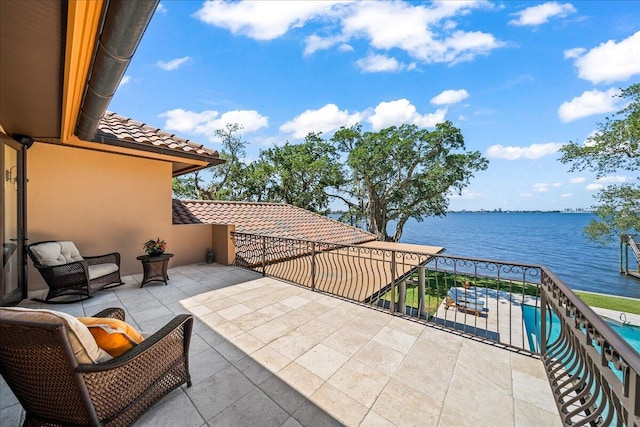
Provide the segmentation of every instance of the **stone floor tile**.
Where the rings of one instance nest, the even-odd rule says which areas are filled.
[[[283,423],[281,427],[303,427],[296,419],[291,416]]]
[[[274,374],[266,368],[255,360],[250,356],[247,356],[243,358],[233,362],[234,366],[255,385],[259,385],[265,381]]]
[[[372,411],[370,411],[360,425],[360,427],[395,427],[395,425],[380,415]]]
[[[355,360],[348,360],[327,382],[369,409],[373,404],[389,381],[390,377]]]
[[[346,394],[327,383],[326,383],[311,396],[310,401],[316,405],[317,407],[326,411],[334,418],[345,425],[350,426],[358,426],[368,412],[368,408],[364,406]]]
[[[249,313],[251,313],[254,311],[252,309],[242,304],[237,304],[232,306],[218,311],[217,313],[226,319],[230,321]]]
[[[297,359],[296,362],[309,371],[322,379],[326,381],[339,369],[344,365],[349,358],[343,354],[332,349],[323,344],[318,344]]]
[[[244,331],[238,327],[232,322],[227,322],[219,324],[212,327],[213,330],[223,337],[229,340],[244,333]]]
[[[443,413],[460,411],[460,408],[465,408],[465,415],[475,420],[477,424],[484,425],[509,426],[514,424],[514,402],[510,388],[506,389],[485,378],[485,374],[476,372],[464,365],[457,364],[446,398]],[[490,375],[511,377],[510,371],[495,371]]]
[[[280,303],[284,305],[293,309],[297,309],[309,303],[310,303],[310,299],[304,298],[300,296],[292,296],[292,297],[282,300]]]
[[[318,407],[311,401],[307,400],[293,415],[294,419],[301,425],[307,427],[343,427],[346,425],[336,419],[333,415]]]
[[[0,426],[17,426],[21,425],[24,417],[24,412],[21,405],[16,403],[12,405],[4,407],[0,410]]]
[[[231,366],[195,385],[185,390],[187,394],[198,411],[207,422],[231,405],[235,403],[256,387],[234,367]]]
[[[260,384],[259,388],[271,399],[275,402],[289,414],[293,414],[298,408],[304,404],[307,398],[277,376],[274,375]]]
[[[539,427],[543,426],[548,427],[559,427],[563,425],[555,407],[553,411],[546,410],[522,400],[516,398],[515,403],[515,426],[520,427]]]
[[[308,398],[314,393],[323,385],[325,381],[295,362],[292,362],[280,371],[278,373],[279,378],[284,381],[291,387],[304,396]]]
[[[372,411],[388,420],[393,424],[399,426],[418,426],[422,427],[437,426],[438,421],[443,403],[403,383],[392,378],[378,398],[372,408]],[[459,409],[465,407],[460,405]]]
[[[355,359],[363,363],[371,368],[379,371],[387,375],[391,376],[401,364],[404,359],[405,355],[398,351],[373,341],[370,341],[357,352],[353,357]]]
[[[322,343],[333,349],[338,351],[350,357],[359,351],[369,340],[367,337],[354,331],[349,325],[340,328],[323,340]]]
[[[285,411],[266,395],[261,390],[256,388],[209,421],[209,424],[215,426],[226,426],[230,427],[245,426],[278,427],[284,423],[289,418],[289,414]]]
[[[269,343],[274,340],[283,336],[287,333],[293,329],[289,326],[281,322],[279,319],[274,320],[270,321],[262,325],[248,331],[250,333],[261,341],[265,343]]]
[[[400,331],[396,329],[385,326],[371,339],[374,341],[393,349],[405,354],[409,352],[417,339],[417,337]]]
[[[264,346],[262,342],[248,333],[243,333],[233,338],[233,341],[226,341],[214,347],[218,352],[228,360],[233,361],[238,360],[256,351]]]
[[[416,338],[420,336],[426,327],[424,324],[409,320],[399,317],[393,317],[387,324],[388,327],[392,328],[405,333],[416,337]]]
[[[204,425],[205,422],[184,392],[177,389],[178,393],[169,395],[167,400],[166,398],[159,402],[142,416],[136,423],[136,426],[163,427],[172,427],[176,426],[187,427],[198,427]]]
[[[278,317],[295,309],[295,307],[291,307],[280,303],[274,303],[256,310],[270,320],[274,319]]]
[[[551,393],[551,389],[547,378],[537,378],[525,373],[514,371],[512,372],[513,384],[513,395],[516,400],[520,400],[544,410],[551,412],[557,411],[557,407]]]
[[[316,341],[295,330],[293,330],[287,334],[271,342],[268,346],[274,349],[279,353],[293,361],[316,345]]]
[[[201,382],[227,368],[232,365],[228,361],[213,349],[209,348],[209,349],[195,355],[191,355],[189,361],[189,368],[191,375],[193,384]]]
[[[265,346],[250,355],[255,361],[259,363],[271,372],[275,373],[279,371],[292,361],[269,346]]]

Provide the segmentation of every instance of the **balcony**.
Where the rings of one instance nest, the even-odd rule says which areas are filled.
[[[169,270],[169,285],[153,284],[140,288],[141,274],[127,277],[123,286],[99,293],[92,299],[73,304],[43,307],[64,311],[76,316],[91,315],[107,307],[121,307],[126,310],[128,321],[142,331],[154,331],[177,313],[192,313],[196,319],[190,354],[190,365],[193,387],[175,390],[144,415],[135,425],[170,425],[191,426],[214,425],[308,426],[319,425],[387,426],[441,426],[480,425],[503,426],[562,425],[543,364],[535,355],[460,333],[455,330],[407,316],[391,315],[388,308],[354,301],[292,284],[245,269],[214,264],[180,266]],[[20,422],[21,408],[3,381],[0,385],[0,425],[13,426]],[[38,308],[42,305],[26,299],[21,306]]]

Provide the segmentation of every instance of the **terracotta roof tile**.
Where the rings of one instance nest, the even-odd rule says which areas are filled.
[[[236,231],[241,232],[298,239],[348,244],[355,244],[375,240],[376,236],[372,234],[309,211],[288,204],[217,201],[203,201],[179,200],[173,199],[173,224],[192,224],[196,223],[219,224],[232,224],[236,226]]]
[[[202,145],[186,139],[181,138],[169,133],[134,120],[111,112],[106,112],[98,125],[97,138],[104,137],[151,145],[159,147],[164,147],[181,152],[195,154],[213,159],[219,159],[218,151],[207,148]]]

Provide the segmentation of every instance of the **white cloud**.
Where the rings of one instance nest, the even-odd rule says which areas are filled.
[[[537,183],[533,185],[535,191],[540,192],[548,192],[549,190],[549,184],[547,183]]]
[[[627,182],[627,178],[624,176],[618,175],[614,175],[616,176],[607,176],[599,178],[596,181],[599,183],[622,183]]]
[[[561,198],[569,198],[573,197],[573,193],[563,193],[562,195],[561,193]]]
[[[127,75],[125,75],[121,80],[118,87],[123,86],[131,82],[131,76]]]
[[[369,55],[356,61],[356,65],[364,72],[390,72],[399,71],[407,69],[415,69],[415,63],[407,64],[403,64],[396,59],[385,55],[375,54],[369,54]]]
[[[310,132],[330,132],[338,129],[342,126],[351,126],[361,121],[362,115],[357,112],[351,114],[346,110],[342,111],[334,104],[328,104],[317,110],[307,110],[294,118],[280,126],[280,131],[286,133],[291,133],[294,138],[303,138]]]
[[[331,1],[304,1],[300,2],[284,1],[247,1],[235,2],[210,0],[205,2],[200,10],[195,13],[195,17],[206,23],[230,30],[234,34],[244,35],[257,40],[270,40],[280,37],[293,28],[304,26],[306,22],[316,17],[332,13],[332,7],[343,2]]]
[[[585,182],[586,178],[584,177],[575,177],[577,178],[572,178],[568,181],[571,183],[575,183],[574,184],[578,183],[582,183]]]
[[[218,129],[223,129],[229,123],[239,123],[243,128],[241,133],[254,132],[264,127],[268,127],[268,118],[261,115],[255,110],[235,110],[226,112],[221,114],[217,111],[209,110],[198,113],[181,109],[174,109],[161,114],[158,116],[166,118],[164,129],[206,136],[210,142],[217,142],[218,140],[214,133]]]
[[[562,122],[566,123],[574,120],[592,115],[612,112],[617,110],[620,106],[619,89],[612,88],[604,92],[598,90],[586,91],[581,95],[572,99],[571,101],[565,102],[558,108],[558,115]]]
[[[556,187],[561,187],[562,185],[561,183],[557,182],[556,183],[552,183],[551,186]]]
[[[160,68],[167,71],[172,71],[177,69],[183,64],[190,60],[190,56],[186,56],[184,57],[175,59],[168,61],[159,61],[155,64]]]
[[[395,126],[405,124],[414,124],[420,127],[434,127],[435,125],[444,121],[447,110],[446,108],[438,109],[435,113],[419,115],[415,106],[406,99],[400,99],[393,101],[380,103],[375,107],[374,113],[366,120],[371,124],[374,131],[391,126]]]
[[[593,191],[595,190],[599,190],[603,188],[603,185],[599,184],[590,184],[586,186],[586,189],[589,190]]]
[[[565,17],[570,14],[577,12],[574,6],[568,3],[562,4],[554,1],[535,6],[529,7],[519,12],[514,14],[518,18],[509,21],[509,24],[519,26],[534,26],[543,24],[549,21],[549,18],[556,17]]]
[[[317,33],[306,37],[305,55],[310,55],[318,51],[336,46],[343,50],[354,38],[369,42],[369,47],[377,51],[402,50],[412,58],[426,63],[439,62],[453,63],[470,60],[505,45],[491,34],[478,31],[466,31],[456,30],[455,18],[469,14],[474,9],[495,7],[486,0],[460,2],[436,2],[431,5],[415,5],[404,1],[388,2],[351,2],[311,1],[301,2],[279,1],[260,2],[256,1],[207,1],[194,16],[206,23],[227,29],[232,32],[259,40],[271,40],[282,36],[292,29],[303,27],[310,22],[319,23],[321,27]]]
[[[565,51],[565,58],[575,58],[574,64],[578,70],[578,76],[595,84],[602,83],[610,83],[618,81],[625,81],[640,72],[640,30],[634,34],[623,40],[618,43],[612,40],[603,43],[587,52],[585,49],[578,48]]]
[[[459,102],[469,97],[469,95],[467,91],[463,89],[459,90],[446,90],[431,99],[430,102],[435,105],[451,105]]]
[[[510,146],[504,146],[499,144],[489,147],[486,153],[488,157],[505,159],[508,160],[517,160],[522,158],[531,159],[536,159],[556,153],[563,144],[551,142],[550,143],[538,144],[532,144],[529,146],[522,147]]]

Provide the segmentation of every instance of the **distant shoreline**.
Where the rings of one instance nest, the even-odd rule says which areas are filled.
[[[448,211],[447,214],[500,214],[523,213],[551,213],[574,214],[595,214],[592,210],[581,209],[579,210],[476,210],[472,211],[470,210]],[[327,215],[342,215],[348,212],[344,211],[330,211]]]

